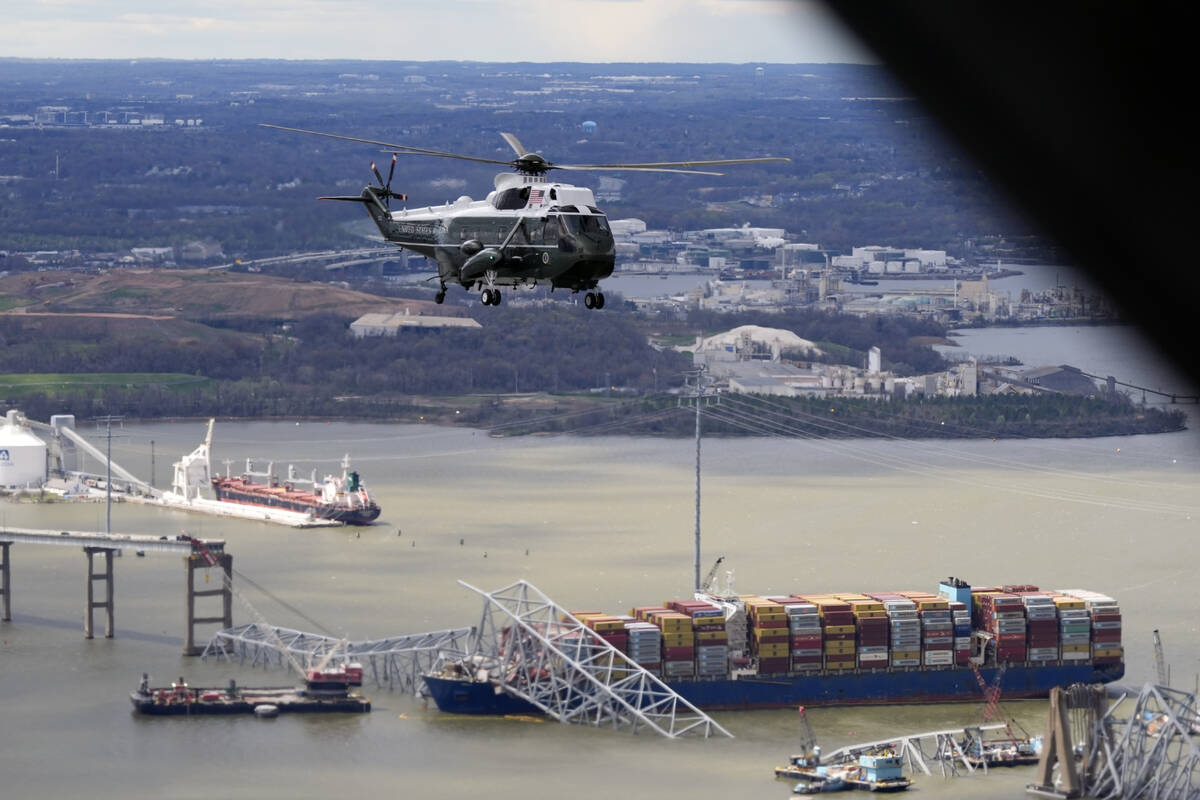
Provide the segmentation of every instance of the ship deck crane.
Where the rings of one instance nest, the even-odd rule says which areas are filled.
[[[718,569],[725,559],[725,556],[719,556],[716,560],[700,584],[699,591],[715,594],[716,587],[714,585],[714,580]]]

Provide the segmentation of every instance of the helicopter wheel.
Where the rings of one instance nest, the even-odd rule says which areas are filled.
[[[492,306],[499,306],[501,303],[502,296],[499,289],[492,289]]]
[[[435,297],[435,301],[437,304],[441,304],[445,301],[446,294],[445,290],[441,290],[436,293]]]
[[[589,309],[593,309],[597,308],[597,303],[596,296],[592,291],[585,294],[584,303],[585,308]]]
[[[484,289],[481,294],[481,301],[483,305],[488,306],[492,305],[492,291],[489,289]]]
[[[603,308],[605,304],[605,295],[601,292],[596,292],[596,301],[595,308],[598,310]]]

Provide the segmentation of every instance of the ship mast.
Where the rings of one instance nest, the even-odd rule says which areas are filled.
[[[701,403],[703,392],[704,366],[702,365],[688,375],[696,380],[693,398],[695,405],[695,440],[696,452],[695,475],[695,517],[694,540],[694,592],[701,592],[701,441]]]

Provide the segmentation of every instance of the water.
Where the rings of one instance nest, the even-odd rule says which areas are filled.
[[[13,545],[14,621],[0,625],[0,768],[5,796],[313,797],[337,795],[512,798],[533,796],[788,797],[791,785],[770,776],[795,745],[794,710],[717,714],[735,741],[673,741],[539,722],[444,715],[403,695],[369,688],[376,711],[355,717],[143,719],[130,714],[127,696],[145,670],[160,684],[185,674],[191,683],[290,683],[282,674],[182,658],[183,566],[172,556],[122,557],[115,562],[117,639],[82,639],[84,557],[75,549]],[[932,442],[704,440],[704,566],[723,554],[741,592],[927,589],[951,573],[978,582],[1032,582],[1051,588],[1089,588],[1115,595],[1123,606],[1129,683],[1154,678],[1149,632],[1159,627],[1177,685],[1191,686],[1200,664],[1200,604],[1193,583],[1200,550],[1194,517],[1200,510],[1200,435],[1192,430],[1174,434],[1082,440]],[[125,532],[224,537],[237,569],[335,633],[358,639],[473,624],[480,604],[456,579],[491,590],[525,577],[567,607],[614,611],[688,594],[692,578],[694,452],[690,440],[544,437],[493,439],[479,432],[414,425],[247,422],[216,425],[214,464],[254,456],[331,472],[347,450],[384,507],[381,524],[362,530],[294,530],[131,505],[114,507],[114,526]],[[825,750],[856,741],[978,722],[978,705],[814,709],[809,716]],[[113,441],[116,460],[148,476],[151,438],[160,486],[173,459],[193,448],[204,432],[199,421],[128,426],[128,437]],[[918,788],[929,797],[1019,797],[1033,770],[1019,769],[952,781],[918,776]],[[0,507],[6,525],[52,528],[103,528],[103,505],[5,505]],[[311,630],[306,622],[244,584],[240,590],[274,624]],[[1045,702],[1021,701],[1001,705],[1034,734],[1044,725]],[[1092,371],[1123,373],[1100,358]],[[235,602],[235,622],[248,621],[247,609]],[[1083,329],[1104,338],[1114,328]],[[1113,353],[1100,337],[1093,350]]]

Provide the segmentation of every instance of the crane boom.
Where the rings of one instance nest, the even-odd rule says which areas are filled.
[[[1154,657],[1157,674],[1157,679],[1159,686],[1167,686],[1169,682],[1169,678],[1164,656],[1160,634],[1158,629],[1153,629],[1153,635]]]

